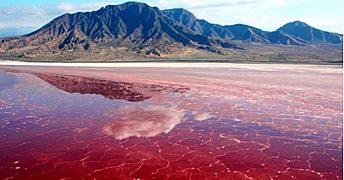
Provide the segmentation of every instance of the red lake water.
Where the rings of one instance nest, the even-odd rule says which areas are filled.
[[[323,73],[317,72],[251,71],[220,69],[145,69],[73,69],[41,68],[36,69],[22,68],[3,68],[0,73],[0,179],[197,179],[343,179],[343,111],[341,74]]]

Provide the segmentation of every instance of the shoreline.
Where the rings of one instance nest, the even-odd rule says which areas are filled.
[[[4,59],[0,58],[0,61],[22,62],[47,63],[71,63],[75,64],[82,63],[223,63],[246,64],[289,64],[312,65],[343,65],[343,60],[322,61],[302,60],[287,60],[289,61],[283,60],[278,61],[276,60],[272,61],[266,60],[242,60],[226,59],[228,60],[222,59],[142,59],[114,60],[107,61],[103,60],[77,60],[67,61],[69,60],[56,61],[32,60],[16,59],[8,59],[4,58]]]
[[[336,73],[342,73],[343,68],[343,64],[325,64],[321,65],[309,64],[302,64],[268,63],[261,63],[231,62],[91,62],[93,63],[87,62],[80,63],[72,62],[24,62],[20,61],[0,60],[0,67],[8,67],[12,66],[13,67],[23,66],[30,67],[54,67],[87,68],[218,68],[241,69],[255,70],[272,71],[284,70],[293,71],[302,71],[306,70],[323,72]]]

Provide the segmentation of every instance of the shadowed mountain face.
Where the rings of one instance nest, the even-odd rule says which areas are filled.
[[[182,54],[186,52],[204,52],[220,54],[227,49],[238,50],[242,49],[237,43],[256,43],[264,45],[288,45],[305,46],[309,43],[317,43],[338,44],[342,43],[342,35],[321,31],[300,22],[289,23],[276,31],[272,32],[268,32],[251,26],[240,24],[224,26],[212,24],[204,20],[199,20],[190,12],[184,9],[173,9],[160,11],[157,7],[151,7],[143,3],[129,2],[119,5],[110,5],[96,11],[71,14],[65,14],[53,20],[41,28],[29,34],[22,36],[4,38],[0,39],[0,53],[14,53],[24,57],[28,54],[35,55],[58,54],[58,53],[79,51],[90,52],[119,52],[125,55],[130,53],[135,55],[152,56],[159,56],[173,54]]]

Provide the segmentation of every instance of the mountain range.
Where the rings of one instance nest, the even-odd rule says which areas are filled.
[[[152,7],[144,3],[131,2],[118,5],[109,5],[96,11],[88,12],[68,13],[58,17],[34,32],[21,36],[0,38],[0,57],[5,58],[34,59],[56,60],[61,59],[124,59],[151,58],[176,58],[180,57],[211,58],[209,57],[228,59],[272,58],[294,57],[305,58],[326,59],[341,58],[342,52],[343,35],[324,31],[315,28],[303,22],[297,21],[289,23],[272,32],[266,31],[244,24],[226,25],[224,26],[210,23],[204,20],[198,19],[190,12],[181,8],[164,10],[160,10],[156,7]],[[324,56],[321,52],[327,52],[328,56]]]

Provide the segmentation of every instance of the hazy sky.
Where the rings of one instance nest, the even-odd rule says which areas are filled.
[[[195,14],[198,18],[206,20],[210,22],[225,25],[229,25],[239,23],[251,25],[266,30],[272,31],[286,23],[297,20],[303,21],[315,27],[320,29],[334,32],[343,33],[343,0],[143,0],[138,2],[144,2],[152,6],[156,6],[162,9],[181,7],[186,9]],[[67,12],[87,11],[96,10],[103,6],[110,4],[119,4],[127,1],[124,0],[48,0],[1,0],[0,7],[0,37],[5,36],[23,34],[30,32],[42,26],[57,16]]]

